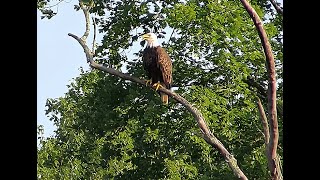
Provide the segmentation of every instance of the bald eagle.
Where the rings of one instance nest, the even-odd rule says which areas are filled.
[[[157,40],[157,36],[153,33],[147,33],[142,36],[143,39],[147,41],[147,43],[146,47],[143,52],[143,56],[142,58],[143,62],[143,66],[149,79],[150,79],[148,82],[156,86],[156,91],[160,87],[161,87],[169,89],[171,88],[172,78],[172,63],[170,58],[166,51],[160,45]],[[167,105],[168,103],[168,95],[167,95],[163,93],[159,92],[163,104]]]

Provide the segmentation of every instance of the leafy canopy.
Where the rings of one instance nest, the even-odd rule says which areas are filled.
[[[261,124],[256,105],[256,96],[260,97],[265,106],[267,81],[264,55],[259,37],[251,19],[239,1],[213,0],[202,1],[198,0],[181,1],[177,0],[150,0],[146,1],[134,0],[99,0],[95,1],[90,13],[95,17],[98,32],[104,35],[96,51],[96,61],[138,77],[145,77],[141,59],[141,51],[144,45],[138,37],[143,33],[152,31],[158,34],[173,61],[173,78],[175,91],[194,104],[203,114],[210,128],[237,160],[240,167],[249,179],[265,179],[269,177]],[[55,136],[41,141],[41,146],[38,150],[38,179],[219,179],[223,180],[236,178],[220,154],[202,139],[195,120],[185,108],[171,99],[168,107],[161,105],[159,95],[150,89],[96,70],[85,71],[81,70],[80,76],[73,79],[66,94],[59,98],[46,100],[47,113],[58,128]],[[254,0],[250,2],[263,20],[275,57],[278,83],[278,116],[280,135],[279,147],[282,146],[282,51],[282,18],[276,15],[268,1],[258,1]],[[46,15],[43,9],[48,1],[38,1],[38,9]],[[282,155],[282,148],[277,151]],[[75,5],[75,11],[80,9]]]

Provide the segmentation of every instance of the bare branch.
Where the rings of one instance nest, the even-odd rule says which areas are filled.
[[[85,7],[85,5],[81,2],[79,0],[79,5],[81,9],[82,9],[85,16],[86,28],[85,32],[81,38],[83,41],[87,41],[86,40],[89,34],[90,30],[90,26],[89,13],[89,8],[91,7]]]
[[[270,134],[269,130],[268,121],[263,107],[261,102],[259,98],[257,96],[257,102],[259,113],[263,128],[264,133],[265,147],[266,148],[265,151],[267,158],[269,166],[272,164],[272,160],[271,155],[269,152],[269,148]]]
[[[93,17],[92,20],[94,28],[94,34],[92,46],[92,54],[94,55],[95,54],[95,50],[96,44],[95,45],[96,35],[96,23]]]
[[[277,180],[283,180],[282,171],[282,167],[280,157],[277,153],[276,164],[277,172],[279,172],[279,179]]]
[[[257,96],[262,99],[266,99],[267,97],[267,90],[260,84],[256,82],[255,81],[255,80],[249,77],[247,78],[249,79],[244,79],[244,82],[248,84],[250,88],[256,88],[257,90]],[[282,103],[280,100],[277,100],[277,116],[278,114],[281,118],[283,116]]]
[[[173,92],[170,90],[163,88],[157,90],[168,95],[172,98],[183,105],[192,114],[196,121],[202,133],[204,140],[209,144],[218,150],[222,155],[236,176],[240,179],[247,180],[247,178],[238,166],[237,161],[232,154],[230,154],[220,141],[212,134],[207,125],[201,113],[198,109],[194,107],[185,99],[178,94]],[[100,64],[96,63],[93,59],[93,55],[83,38],[79,38],[79,37],[68,32],[68,35],[74,38],[83,48],[86,55],[87,60],[90,64],[90,66],[108,73],[119,77],[123,79],[142,84],[142,85],[146,85],[146,80],[143,80],[136,77],[130,76],[129,74],[125,74],[112,68],[108,68]],[[89,17],[88,11],[84,11],[86,17]],[[86,18],[86,24],[88,24],[89,18]],[[154,89],[156,88],[148,84],[150,88]],[[82,5],[81,8],[85,8]],[[86,28],[86,32],[89,30]]]
[[[74,35],[70,33],[67,34],[77,40],[84,50],[85,54],[86,54],[87,62],[93,63],[91,62],[93,62],[93,55],[90,50],[86,44],[87,43],[80,38],[75,35]]]
[[[268,146],[268,151],[270,154],[269,168],[271,172],[272,179],[279,179],[279,174],[280,174],[277,170],[276,158],[277,154],[277,148],[279,135],[278,132],[277,109],[276,108],[276,77],[274,57],[272,52],[270,43],[269,43],[267,35],[263,27],[262,22],[260,18],[256,12],[249,3],[245,0],[240,0],[241,2],[252,19],[257,29],[259,37],[260,37],[266,58],[267,71],[268,75],[268,117],[270,128],[270,140]]]
[[[281,7],[279,6],[278,5],[275,0],[270,0],[271,3],[279,14],[283,15],[283,11]]]
[[[269,128],[267,118],[263,107],[259,98],[257,98],[257,102],[260,118],[262,122],[265,142],[266,148],[267,149],[268,149],[269,139],[270,139]],[[267,155],[268,157],[268,154]]]

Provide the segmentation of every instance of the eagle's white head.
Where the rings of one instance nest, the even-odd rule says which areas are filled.
[[[157,37],[154,33],[147,33],[143,35],[142,36],[143,40],[146,40],[147,42],[147,47],[156,47],[160,45],[158,42]]]

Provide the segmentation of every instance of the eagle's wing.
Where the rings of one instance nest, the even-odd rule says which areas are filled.
[[[146,71],[148,78],[151,78],[150,64],[152,63],[152,59],[151,54],[153,54],[148,51],[150,51],[149,49],[145,49],[143,52],[143,58],[142,56],[144,70]]]
[[[171,88],[172,78],[172,63],[170,58],[166,51],[162,47],[158,46],[156,50],[157,50],[158,58],[158,62],[157,62],[159,66],[162,73],[163,79],[165,84],[169,89]]]

